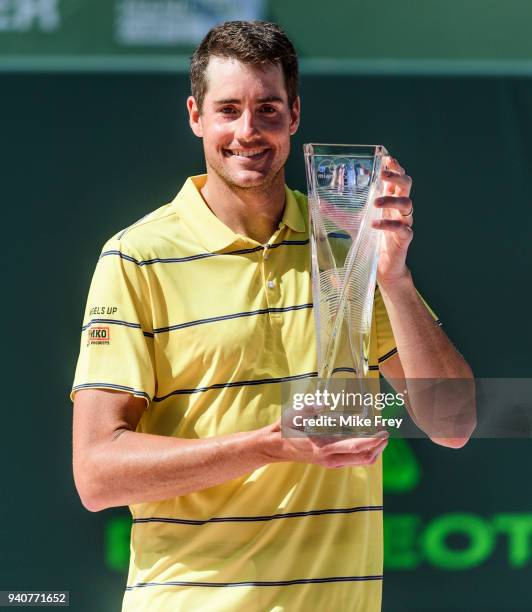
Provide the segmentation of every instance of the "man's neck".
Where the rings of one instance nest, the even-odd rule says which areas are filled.
[[[278,175],[268,188],[246,189],[231,186],[224,181],[213,171],[208,172],[206,184],[201,188],[201,195],[213,213],[227,226],[234,232],[251,238],[262,244],[266,244],[276,230],[283,214],[285,202],[284,172],[280,171]]]

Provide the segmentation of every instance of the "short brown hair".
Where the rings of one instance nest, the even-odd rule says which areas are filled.
[[[201,113],[207,89],[206,70],[211,56],[236,59],[244,63],[256,65],[267,63],[280,64],[283,72],[289,106],[292,107],[298,95],[298,59],[293,45],[284,32],[274,23],[262,21],[229,21],[216,26],[210,30],[194,52],[191,61],[190,71],[191,91]]]

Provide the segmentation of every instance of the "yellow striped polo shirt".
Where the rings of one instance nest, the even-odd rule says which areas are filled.
[[[286,203],[281,223],[266,245],[234,233],[211,212],[198,192],[207,177],[190,177],[174,200],[106,242],[93,277],[84,319],[80,353],[73,390],[96,388],[122,390],[146,398],[146,408],[136,431],[194,439],[256,429],[272,423],[280,414],[280,382],[317,376],[316,352],[311,283],[307,203],[305,195],[286,188]],[[296,462],[269,464],[218,486],[155,503],[132,505],[131,559],[122,611],[286,612],[329,609],[345,612],[377,612],[381,606],[382,556],[382,488],[380,459],[374,466],[332,469]],[[370,349],[370,376],[378,378],[378,364],[395,352],[394,340],[382,298],[376,290]]]

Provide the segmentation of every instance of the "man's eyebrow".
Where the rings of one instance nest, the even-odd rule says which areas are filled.
[[[218,105],[229,104],[236,104],[240,103],[240,100],[238,99],[232,98],[230,98],[226,99],[215,100],[214,103],[214,104]]]
[[[257,102],[261,104],[267,103],[278,102],[282,102],[284,101],[281,97],[277,96],[265,96],[267,97],[259,98]],[[236,98],[228,98],[226,99],[215,100],[214,103],[216,105],[233,104],[237,104],[241,103],[241,100]]]
[[[257,101],[260,103],[282,102],[284,101],[281,97],[277,96],[266,96],[268,97],[261,98]]]

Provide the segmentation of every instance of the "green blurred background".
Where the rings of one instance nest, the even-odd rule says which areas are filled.
[[[286,172],[289,185],[304,190],[303,141],[384,143],[414,178],[416,233],[409,259],[417,285],[479,377],[530,377],[532,336],[527,310],[530,301],[532,140],[532,5],[529,1],[449,0],[299,2],[148,1],[6,0],[0,4],[0,158],[5,276],[4,430],[0,546],[0,589],[70,589],[72,610],[119,611],[127,567],[129,519],[127,508],[88,514],[78,500],[71,476],[71,407],[68,396],[76,361],[84,302],[99,250],[109,236],[172,198],[188,175],[203,172],[201,144],[188,130],[185,102],[189,90],[186,65],[193,43],[184,39],[221,18],[258,15],[278,21],[293,39],[302,57],[303,118]],[[417,611],[521,612],[532,610],[531,562],[532,542],[532,444],[527,440],[475,440],[457,452],[420,440],[392,444],[385,452],[385,549],[384,612]],[[156,28],[161,15],[176,18],[173,28]]]

